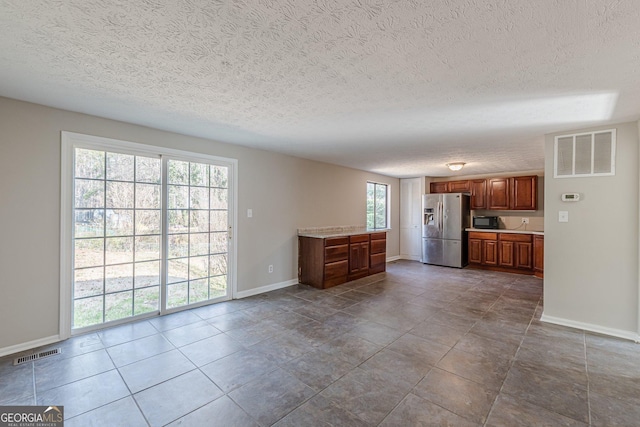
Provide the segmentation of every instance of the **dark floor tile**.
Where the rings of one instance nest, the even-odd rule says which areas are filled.
[[[622,353],[596,347],[589,347],[586,352],[587,360],[590,371],[606,373],[623,376],[640,378],[640,350],[637,354],[628,352]]]
[[[491,407],[498,393],[497,391],[488,389],[479,384],[442,370],[436,368],[431,370],[428,374],[413,390],[414,394],[448,410],[469,420],[480,424],[484,423]]]
[[[197,341],[217,335],[222,332],[207,322],[202,320],[199,321],[191,324],[165,331],[161,334],[170,341],[175,347],[181,347],[193,343]]]
[[[458,341],[454,348],[457,350],[475,354],[484,357],[489,358],[496,356],[507,358],[513,358],[518,350],[519,345],[511,343],[507,341],[500,341],[474,334],[470,332]]]
[[[289,333],[293,337],[306,345],[316,347],[338,337],[344,333],[343,331],[336,327],[326,324],[323,322],[314,321],[314,322],[301,326],[295,326],[285,333]]]
[[[272,358],[277,363],[283,363],[299,357],[315,349],[309,343],[301,342],[299,338],[291,334],[281,334],[274,337],[267,339],[248,347],[249,350],[256,351]]]
[[[0,404],[4,405],[8,405],[15,401],[28,401],[32,400],[35,392],[34,385],[34,369],[33,362],[29,362],[21,365],[13,366],[11,358],[5,358],[0,361]]]
[[[148,321],[142,321],[123,325],[105,329],[97,333],[105,347],[109,347],[138,339],[159,333]]]
[[[208,322],[218,329],[224,332],[234,329],[242,328],[254,325],[259,323],[260,319],[249,314],[242,310],[214,317],[208,320]]]
[[[580,355],[572,351],[568,352],[551,345],[546,345],[541,347],[521,347],[518,352],[516,358],[517,364],[528,366],[556,376],[562,378],[582,384],[586,386],[587,382],[587,368],[584,354]]]
[[[105,349],[79,355],[71,358],[63,359],[59,359],[55,356],[34,362],[35,372],[35,381],[37,393],[50,389],[114,369],[115,367]]]
[[[460,332],[459,330],[453,329],[439,323],[432,322],[429,318],[409,331],[413,335],[426,339],[430,341],[439,343],[443,345],[451,347],[457,343],[459,339],[465,335],[465,332]]]
[[[92,427],[115,426],[140,427],[148,427],[147,422],[131,396],[126,397],[73,418],[67,418],[66,407],[65,408],[65,418],[64,425],[67,427]]]
[[[459,416],[413,394],[409,394],[400,403],[384,420],[380,425],[386,427],[411,426],[435,426],[476,427],[481,425],[467,420]]]
[[[326,325],[334,327],[343,332],[348,332],[352,329],[361,324],[367,322],[363,320],[356,317],[343,312],[338,312],[324,319],[322,323]]]
[[[166,331],[183,326],[195,323],[201,321],[202,319],[191,311],[183,311],[171,314],[157,317],[149,320],[148,322],[154,326],[157,330],[161,332]]]
[[[438,324],[456,330],[457,332],[464,333],[468,332],[474,325],[478,319],[474,316],[471,317],[449,312],[446,306],[438,316],[433,317],[429,319],[430,322]]]
[[[116,369],[39,393],[37,394],[37,405],[57,405],[64,406],[65,412],[65,417],[71,418],[84,413],[129,396],[129,391]]]
[[[188,345],[181,347],[180,351],[186,356],[197,366],[202,366],[216,360],[243,349],[243,346],[225,334],[221,334],[208,338],[204,339]]]
[[[317,391],[321,391],[335,381],[353,369],[354,365],[340,358],[320,350],[315,350],[280,366],[310,387]]]
[[[449,372],[478,383],[490,389],[499,390],[508,372],[511,363],[508,358],[496,357],[488,358],[465,352],[453,349],[442,358],[436,366]]]
[[[271,425],[292,411],[315,394],[312,389],[287,372],[281,369],[277,369],[229,393],[229,397],[262,425]]]
[[[319,349],[338,359],[342,360],[354,366],[358,365],[382,349],[382,345],[376,344],[358,336],[348,333],[341,336],[319,347]]]
[[[369,341],[384,346],[389,344],[404,334],[404,332],[375,322],[367,321],[355,326],[350,332],[351,334],[356,335]]]
[[[287,311],[283,309],[267,301],[249,308],[243,310],[244,313],[252,317],[259,319],[265,319],[275,315],[280,314]]]
[[[530,366],[515,363],[510,370],[502,388],[502,392],[545,408],[553,412],[584,422],[589,423],[588,395],[586,386],[572,381],[570,376],[558,377],[556,373],[551,374]]]
[[[379,352],[360,365],[360,368],[369,371],[373,371],[382,376],[384,376],[390,381],[401,381],[409,386],[413,387],[428,373],[432,366],[425,358],[414,354],[406,355],[387,349],[384,349]]]
[[[162,426],[179,418],[218,398],[224,393],[217,387],[199,370],[194,370],[135,394],[134,398],[151,426]]]
[[[302,307],[292,310],[296,313],[310,318],[316,320],[321,321],[333,314],[337,313],[337,310],[317,304],[309,304]]]
[[[246,347],[256,344],[264,340],[268,339],[286,331],[286,328],[285,328],[264,322],[259,322],[257,324],[241,328],[231,330],[226,332],[226,334],[242,345]]]
[[[612,397],[629,396],[640,396],[640,377],[633,375],[624,375],[611,373],[604,369],[600,369],[589,365],[589,386],[590,392],[594,392],[600,394]]]
[[[49,349],[59,348],[61,349],[61,353],[55,357],[60,358],[67,358],[72,357],[102,349],[104,348],[104,345],[97,333],[91,333],[89,334],[81,335],[38,349],[37,352],[51,350]]]
[[[229,305],[229,301],[207,305],[190,310],[194,314],[204,320],[207,320],[220,315],[231,313],[237,311],[241,309],[241,307],[230,304]]]
[[[469,331],[470,333],[499,341],[506,342],[514,345],[519,346],[523,340],[526,328],[513,327],[511,322],[497,319],[488,319],[485,317],[479,319]]]
[[[168,425],[170,427],[184,426],[185,427],[199,426],[216,427],[259,427],[259,424],[254,420],[243,410],[230,399],[226,396],[223,396],[210,403],[176,420]]]
[[[433,367],[452,347],[433,341],[427,340],[412,334],[413,333],[408,333],[399,338],[388,346],[386,348],[410,357],[419,358]]]
[[[636,395],[627,396],[623,395],[612,397],[592,392],[590,392],[590,409],[592,426],[632,426],[640,424],[640,396]]]
[[[196,368],[179,350],[173,350],[118,368],[131,393],[136,393],[150,387],[183,374]]]
[[[371,425],[377,425],[400,401],[409,391],[411,387],[401,382],[394,382],[374,371],[367,371],[356,368],[320,393],[321,396],[331,401],[336,405],[350,412]]]
[[[320,395],[316,395],[308,401],[275,424],[274,427],[289,427],[316,426],[320,425],[327,426],[354,427],[365,427],[370,425],[356,416],[333,403]]]
[[[155,334],[150,336],[110,347],[106,349],[117,368],[161,353],[169,351],[175,348],[166,338],[159,334]]]
[[[249,382],[278,368],[277,364],[267,356],[261,353],[249,350],[242,350],[208,364],[201,367],[201,371],[206,375],[219,387],[226,393],[231,391]]]
[[[577,427],[588,426],[586,424],[568,417],[561,415],[512,396],[501,394],[497,399],[492,409],[485,426],[490,427],[520,426],[525,427],[550,427],[565,426]]]

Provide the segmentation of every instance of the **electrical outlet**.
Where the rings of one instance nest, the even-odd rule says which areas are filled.
[[[521,220],[522,224],[529,224],[529,218],[522,218]]]
[[[268,271],[269,273],[273,273],[274,270],[273,265],[269,265],[268,267]]]

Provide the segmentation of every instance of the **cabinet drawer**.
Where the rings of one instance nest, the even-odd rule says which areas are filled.
[[[380,253],[376,254],[372,254],[370,257],[370,267],[373,268],[374,266],[378,266],[382,264],[384,265],[386,262],[386,254],[384,253]]]
[[[343,283],[345,282],[348,274],[348,260],[343,260],[345,261],[341,261],[330,263],[325,264],[324,269],[324,282],[335,282],[344,279]]]
[[[371,253],[373,254],[377,254],[386,252],[386,240],[372,240],[371,243]]]
[[[528,234],[521,234],[505,233],[501,233],[500,236],[500,240],[503,241],[519,242],[532,243],[532,235]]]
[[[349,243],[349,237],[345,236],[346,237],[341,237],[329,238],[325,239],[325,246],[333,246],[344,245]]]
[[[348,244],[342,244],[344,245],[333,246],[329,246],[325,247],[325,263],[330,263],[343,260],[348,260]]]
[[[349,236],[349,242],[352,243],[358,243],[369,242],[369,234],[363,234],[359,235]]]
[[[386,240],[386,232],[379,232],[375,233],[371,233],[370,236],[371,240]]]
[[[498,238],[498,233],[486,232],[469,232],[467,236],[471,239],[488,240],[497,240]]]

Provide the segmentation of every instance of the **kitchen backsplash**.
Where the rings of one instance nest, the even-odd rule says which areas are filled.
[[[504,229],[514,229],[530,231],[544,231],[544,217],[533,217],[535,216],[527,217],[524,212],[521,216],[499,216],[499,228]],[[529,218],[529,224],[522,224],[522,218]]]

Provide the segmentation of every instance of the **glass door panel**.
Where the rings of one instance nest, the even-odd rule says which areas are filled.
[[[171,160],[167,161],[167,294],[166,309],[172,309],[226,296],[228,292],[226,256],[228,249],[228,168],[204,163]]]

